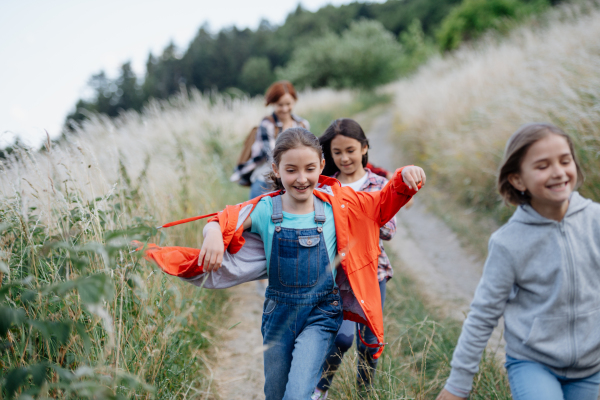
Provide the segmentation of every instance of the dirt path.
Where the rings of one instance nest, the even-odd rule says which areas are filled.
[[[438,218],[429,212],[416,196],[414,206],[407,210],[401,210],[398,216],[398,228],[396,236],[389,244],[401,260],[403,268],[417,283],[430,304],[440,309],[443,314],[460,321],[464,320],[481,274],[482,262],[462,248],[455,234]],[[220,333],[220,343],[217,347],[218,363],[213,373],[219,397],[224,400],[251,399],[262,399],[264,382],[261,325],[263,297],[259,295],[255,281],[231,289],[230,306],[228,310],[226,327],[233,327]],[[393,116],[390,110],[376,117],[370,125],[363,122],[359,116],[355,119],[369,128],[367,134],[371,143],[370,160],[390,170],[412,162],[399,157],[389,136],[393,130]],[[501,330],[496,328],[488,347],[503,358],[504,344],[501,340]],[[503,326],[502,320],[498,326]]]
[[[227,322],[224,326],[231,328],[219,333],[221,346],[217,346],[218,363],[214,371],[214,381],[217,386],[217,392],[222,400],[241,400],[264,399],[263,388],[264,384],[262,336],[260,330],[264,297],[258,293],[256,282],[250,282],[230,289],[230,305],[227,310]]]
[[[428,211],[423,203],[419,201],[419,193],[415,198],[414,205],[409,209],[403,209],[397,214],[398,226],[397,233],[389,245],[402,261],[402,267],[414,279],[430,304],[441,310],[444,315],[463,322],[482,272],[483,261],[471,254],[462,247],[455,233],[438,218]],[[413,164],[412,160],[399,156],[390,136],[393,131],[393,113],[388,110],[373,120],[367,132],[370,143],[369,158],[375,164],[391,170],[406,164]],[[497,327],[488,345],[489,350],[496,351],[499,358],[504,358],[504,343],[501,329]],[[499,321],[499,327],[503,327],[503,321]],[[426,195],[426,187],[421,195]]]

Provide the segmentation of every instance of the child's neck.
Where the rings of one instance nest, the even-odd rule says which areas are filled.
[[[282,195],[282,207],[285,212],[292,214],[308,214],[314,211],[314,196],[309,196],[306,200],[300,201],[292,196],[287,192]]]
[[[559,205],[553,204],[549,204],[542,202],[536,201],[537,200],[532,198],[531,203],[530,203],[532,207],[537,213],[546,218],[560,222],[565,216],[568,209],[569,204],[568,200]]]
[[[337,177],[337,178],[341,183],[345,184],[349,184],[357,181],[364,177],[366,173],[365,169],[361,167],[362,168],[358,168],[351,174],[345,174],[340,171],[340,172]]]

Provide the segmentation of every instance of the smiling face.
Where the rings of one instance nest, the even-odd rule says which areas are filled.
[[[561,220],[568,208],[569,198],[577,183],[577,168],[567,140],[563,137],[555,134],[549,134],[531,145],[527,151],[522,161],[519,173],[511,174],[508,178],[510,183],[519,191],[526,191],[531,199],[531,206],[541,215],[551,219]]]
[[[286,93],[280,97],[277,101],[273,103],[275,113],[280,120],[286,120],[291,116],[292,110],[295,104],[295,99],[290,93]]]
[[[350,181],[351,182],[361,178],[364,174],[364,168],[362,164],[363,156],[368,152],[368,146],[362,146],[360,142],[361,141],[339,134],[331,140],[330,150],[333,160],[340,171],[340,180],[346,177],[351,178],[358,178]]]
[[[325,162],[314,148],[302,146],[284,152],[281,156],[279,165],[272,164],[273,170],[278,178],[280,178],[285,189],[285,194],[293,205],[297,206],[308,201],[312,205],[312,194],[318,182],[319,176],[324,168]]]

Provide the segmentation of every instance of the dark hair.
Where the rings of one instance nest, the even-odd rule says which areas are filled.
[[[284,80],[273,83],[267,90],[265,96],[265,105],[276,103],[281,97],[287,93],[291,95],[297,101],[297,95],[294,87],[291,82]]]
[[[509,139],[505,148],[503,160],[500,167],[498,176],[497,189],[507,204],[518,205],[530,202],[530,194],[526,192],[524,194],[519,191],[510,183],[508,179],[510,175],[520,172],[522,162],[529,148],[536,142],[552,134],[554,134],[565,138],[569,146],[577,171],[577,182],[576,187],[580,186],[584,180],[584,176],[575,154],[573,142],[570,136],[559,128],[549,123],[530,123],[521,126]]]
[[[318,155],[320,160],[322,157],[322,149],[316,136],[306,129],[301,127],[294,127],[286,130],[277,136],[274,148],[272,152],[272,162],[279,167],[282,155],[289,150],[301,147],[307,147],[313,149]],[[284,189],[281,179],[276,177],[275,172],[271,171],[266,177],[266,181],[271,184],[272,190],[280,190]]]
[[[368,147],[369,143],[363,130],[357,122],[348,118],[341,118],[332,122],[319,139],[324,155],[326,162],[324,170],[322,174],[328,176],[333,176],[339,169],[333,160],[331,152],[331,142],[336,136],[341,135],[357,140],[361,143],[361,148]],[[362,158],[362,166],[366,167],[368,160],[368,151]]]

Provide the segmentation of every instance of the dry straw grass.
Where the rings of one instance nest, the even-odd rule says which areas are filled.
[[[495,176],[507,138],[522,124],[535,121],[548,121],[564,129],[575,138],[588,180],[583,189],[584,194],[600,201],[600,172],[597,167],[600,147],[600,43],[600,18],[599,3],[595,1],[563,6],[531,21],[505,38],[491,37],[470,47],[465,47],[450,56],[433,60],[412,77],[402,80],[395,84],[399,139],[407,153],[425,166],[429,175],[437,185],[452,193],[458,202],[481,211],[493,212],[500,221],[507,217],[508,211],[500,206],[500,201],[495,191]]]
[[[0,274],[0,287],[32,275],[36,278],[28,288],[40,293],[27,303],[22,286],[16,286],[9,296],[9,306],[24,311],[29,321],[78,322],[84,326],[91,339],[91,351],[84,351],[84,337],[75,333],[65,344],[55,346],[50,331],[45,342],[35,331],[14,327],[8,334],[11,351],[0,353],[0,377],[17,368],[45,362],[71,370],[91,365],[97,383],[109,390],[105,397],[95,390],[87,390],[94,398],[112,398],[112,394],[150,398],[215,398],[210,369],[210,348],[218,345],[217,331],[223,322],[220,316],[225,298],[223,294],[197,290],[159,272],[129,253],[117,239],[106,239],[111,231],[129,231],[139,225],[154,226],[183,217],[214,211],[245,199],[248,192],[227,181],[245,136],[266,112],[261,99],[237,99],[194,92],[189,96],[181,95],[166,102],[153,102],[141,114],[127,113],[113,120],[95,115],[74,134],[60,144],[48,144],[45,151],[18,150],[0,166],[0,230],[8,230],[0,242],[0,261],[10,266],[10,273]],[[91,273],[108,274],[115,295],[91,306],[81,303],[76,292],[59,297],[43,295],[45,286],[65,283]],[[306,117],[314,110],[337,109],[354,101],[352,93],[322,90],[302,93],[296,112]],[[177,245],[199,246],[201,239],[201,223],[194,223],[171,229],[151,240]],[[86,397],[80,386],[62,386],[57,373],[51,373],[42,393],[50,397],[68,397],[69,390],[79,387],[78,397]],[[101,246],[88,247],[99,254],[82,251],[82,246],[94,241]],[[152,389],[131,383],[131,379],[155,385]],[[80,269],[74,267],[83,257],[86,261]],[[29,338],[31,334],[37,345],[32,347]],[[112,251],[110,258],[99,256]],[[59,248],[47,244],[61,242]]]

